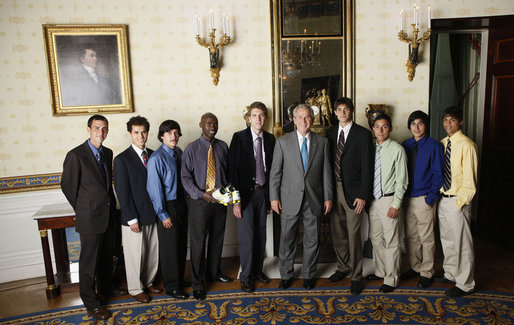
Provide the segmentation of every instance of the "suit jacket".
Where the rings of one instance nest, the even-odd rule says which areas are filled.
[[[353,204],[356,198],[364,199],[365,201],[369,202],[371,198],[373,182],[373,174],[374,154],[372,142],[371,132],[367,129],[353,122],[346,140],[341,159],[342,177],[342,184],[347,204],[350,208],[354,209]],[[332,170],[335,167],[336,156],[337,148],[338,124],[327,130],[327,136],[330,146]],[[335,182],[336,186],[339,183]]]
[[[280,200],[282,207],[282,212],[289,215],[297,215],[301,208],[304,194],[309,203],[312,213],[316,216],[321,216],[323,212],[324,201],[329,200],[333,200],[333,176],[330,164],[329,146],[327,139],[311,131],[310,146],[308,156],[308,162],[304,173],[297,133],[298,132],[292,132],[279,138],[276,143],[273,156],[272,167],[270,173],[270,200]]]
[[[229,174],[230,182],[240,191],[241,199],[242,209],[246,208],[249,199],[255,187],[256,175],[256,162],[254,152],[253,140],[250,127],[241,131],[234,133],[230,146],[228,154]],[[271,167],[273,156],[273,151],[275,144],[275,139],[273,135],[263,130],[263,143],[265,159],[266,175],[266,182],[264,185],[267,209],[269,209],[269,174]]]
[[[153,224],[156,220],[156,215],[153,206],[146,189],[147,177],[147,171],[136,151],[131,146],[114,158],[114,184],[117,196],[121,209],[121,224],[128,226],[127,222],[136,218],[141,225],[148,225]],[[147,148],[149,158],[153,151]]]
[[[106,147],[102,147],[106,166],[106,180],[104,180],[99,169],[95,158],[87,141],[68,152],[64,161],[61,182],[61,189],[69,202],[75,211],[76,217],[76,232],[86,234],[100,234],[105,232],[108,228],[110,215],[114,215],[116,207],[116,203],[112,187],[112,167],[113,151]]]

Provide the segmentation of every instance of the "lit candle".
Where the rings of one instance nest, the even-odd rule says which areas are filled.
[[[311,54],[315,53],[314,52],[314,41],[312,41],[311,46]]]
[[[418,19],[418,6],[414,5],[414,24],[417,30],[419,22]]]
[[[287,46],[286,53],[289,53],[289,49],[290,41],[287,41]]]
[[[213,13],[212,8],[209,13],[209,22],[210,30],[214,29],[213,28]]]
[[[199,35],[200,25],[200,20],[197,14],[196,17],[196,35]]]
[[[430,21],[432,20],[432,15],[430,6],[429,5],[427,9],[428,21],[428,29],[430,29],[431,23]]]
[[[403,9],[401,9],[400,12],[400,25],[399,25],[400,27],[400,31],[403,31]]]
[[[227,32],[227,36],[230,37],[230,27],[229,18],[227,15],[226,20],[227,29],[226,27]]]
[[[318,49],[317,53],[320,54],[321,42],[320,40],[318,44]]]

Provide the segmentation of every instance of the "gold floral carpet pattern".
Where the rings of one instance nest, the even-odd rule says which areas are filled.
[[[110,320],[97,322],[89,316],[83,306],[66,308],[1,320],[2,324],[50,324],[54,325],[83,324],[267,324],[503,324],[512,324],[514,320],[514,295],[507,294],[479,292],[462,298],[453,299],[445,296],[443,290],[419,290],[411,288],[400,288],[389,294],[380,293],[376,288],[367,288],[361,295],[355,296],[350,294],[348,289],[322,288],[311,290],[300,288],[293,288],[288,290],[260,290],[252,294],[240,292],[221,292],[209,293],[206,301],[198,301],[191,299],[181,301],[164,296],[156,297],[149,303],[143,304],[130,300],[109,304],[108,309],[114,314]]]

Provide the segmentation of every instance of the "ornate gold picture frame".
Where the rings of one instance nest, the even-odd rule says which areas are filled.
[[[133,104],[129,63],[127,32],[127,25],[47,25],[43,26],[52,101],[53,116],[89,114],[94,113],[120,113],[133,112]]]

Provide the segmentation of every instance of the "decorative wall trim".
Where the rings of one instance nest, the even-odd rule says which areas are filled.
[[[4,194],[20,192],[36,191],[56,189],[60,188],[61,173],[53,173],[49,174],[38,174],[34,175],[20,176],[0,178],[0,194]]]

